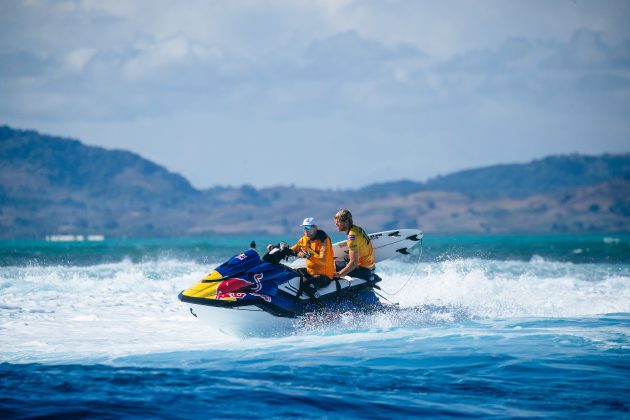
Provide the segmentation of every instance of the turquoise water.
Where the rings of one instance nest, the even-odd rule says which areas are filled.
[[[135,240],[82,243],[0,242],[0,413],[4,419],[43,416],[136,417],[317,417],[460,416],[503,417],[537,416],[628,417],[630,410],[630,236],[614,234],[584,236],[426,236],[422,250],[378,265],[384,301],[399,305],[395,309],[372,315],[346,314],[296,324],[295,328],[277,337],[244,339],[222,335],[214,325],[199,323],[177,299],[177,294],[230,256],[247,247],[253,238],[260,245],[289,238],[228,237],[200,239]]]
[[[249,247],[250,241],[255,240],[260,251],[267,244],[282,241],[295,242],[297,238],[285,237],[271,237],[229,236],[203,239],[189,239],[108,240],[101,242],[66,242],[20,241],[0,241],[0,266],[23,265],[27,264],[38,265],[87,265],[116,262],[126,259],[136,262],[158,259],[192,260],[202,263],[212,263],[226,258]],[[528,261],[539,256],[556,261],[578,263],[630,263],[630,234],[610,234],[605,235],[545,236],[516,236],[512,235],[484,236],[469,235],[459,236],[432,236],[423,242],[423,261],[469,258]],[[343,240],[342,236],[336,234],[331,236],[334,242]]]

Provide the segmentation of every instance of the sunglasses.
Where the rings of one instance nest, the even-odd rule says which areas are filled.
[[[308,226],[303,226],[303,229],[307,231],[308,231],[312,230],[314,226],[306,225]]]

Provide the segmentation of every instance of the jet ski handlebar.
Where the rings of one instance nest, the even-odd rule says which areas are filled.
[[[279,264],[283,260],[287,260],[291,256],[297,256],[297,252],[292,249],[284,242],[280,242],[280,243],[276,245],[270,244],[266,246],[268,251],[262,258],[263,261],[273,264]]]

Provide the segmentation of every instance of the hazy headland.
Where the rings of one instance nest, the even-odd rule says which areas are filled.
[[[0,125],[0,238],[5,239],[39,239],[56,234],[80,235],[99,234],[109,237],[185,237],[224,234],[292,234],[303,217],[312,216],[319,218],[324,228],[333,229],[332,216],[340,208],[351,209],[358,223],[372,231],[395,228],[418,227],[430,233],[594,233],[630,231],[630,154],[590,156],[576,154],[552,156],[526,163],[499,165],[470,169],[432,178],[424,182],[413,180],[395,180],[368,185],[359,189],[338,190],[305,188],[291,185],[288,173],[287,185],[256,189],[249,184],[196,189],[185,178],[134,153],[85,145],[78,141]],[[208,178],[211,184],[214,169],[208,164]]]

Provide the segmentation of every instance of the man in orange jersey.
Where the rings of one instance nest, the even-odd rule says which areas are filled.
[[[346,232],[347,236],[346,241],[349,253],[348,255],[349,259],[346,265],[342,267],[338,267],[336,272],[334,273],[335,277],[342,277],[348,275],[352,277],[361,278],[367,280],[374,280],[375,262],[374,251],[369,237],[362,228],[353,224],[352,215],[349,210],[343,209],[338,212],[335,216],[335,222],[337,227],[340,232]]]
[[[310,217],[303,220],[302,227],[305,234],[290,248],[297,252],[297,256],[301,258],[306,258],[306,273],[314,279],[314,284],[318,287],[324,287],[328,285],[333,276],[335,269],[332,245],[330,238],[325,231],[318,229],[317,222],[314,218]]]

